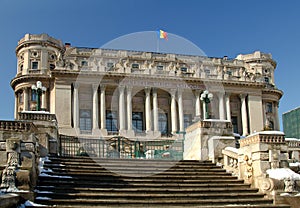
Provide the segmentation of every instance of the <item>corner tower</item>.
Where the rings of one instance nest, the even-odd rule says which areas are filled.
[[[58,66],[62,64],[62,57],[64,53],[65,48],[61,41],[53,38],[46,34],[32,35],[34,34],[26,34],[18,43],[16,48],[17,64],[17,73],[15,78],[11,81],[11,85],[15,93],[15,118],[17,118],[18,112],[34,110],[37,104],[35,92],[31,88],[37,81],[41,81],[46,90],[41,99],[42,106],[42,110],[49,111],[49,94],[53,87],[51,83],[51,70],[53,70]]]

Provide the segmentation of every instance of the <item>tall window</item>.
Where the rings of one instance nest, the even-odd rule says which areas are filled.
[[[35,90],[31,90],[31,101],[36,101],[37,99],[37,94]]]
[[[190,114],[184,114],[184,126],[185,130],[188,126],[190,126],[192,122],[192,115]]]
[[[88,62],[86,61],[82,61],[81,64],[81,66],[88,66]]]
[[[141,112],[133,112],[132,115],[132,124],[135,131],[140,133],[141,132],[143,131],[143,113]]]
[[[37,61],[33,61],[32,64],[32,69],[38,69],[38,62]]]
[[[117,124],[118,124],[117,121],[117,115],[116,117],[117,113],[116,112],[108,111],[106,113],[106,127],[108,132],[116,132],[118,131]]]
[[[232,116],[231,120],[232,120],[233,131],[234,133],[238,133],[238,120],[236,116]]]
[[[167,121],[168,115],[164,113],[159,113],[158,123],[159,127],[159,131],[160,131],[162,135],[166,135],[168,132],[168,119]]]
[[[19,103],[23,103],[24,99],[23,94],[23,92],[20,92],[18,93]]]
[[[273,109],[272,102],[267,102],[266,105],[266,112],[268,113],[272,113],[273,111]]]
[[[269,83],[270,82],[269,77],[264,77],[264,79],[265,83]]]
[[[81,132],[82,131],[91,131],[92,127],[91,110],[84,109],[80,109],[80,118],[79,123]]]

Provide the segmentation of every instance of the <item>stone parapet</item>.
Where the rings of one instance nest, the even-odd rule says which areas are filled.
[[[208,120],[199,121],[189,126],[186,130],[184,145],[184,159],[201,160],[211,160],[215,162],[218,161],[218,158],[221,157],[221,150],[227,146],[235,147],[235,140],[233,136],[232,124],[229,121],[221,120],[208,119]]]
[[[246,146],[252,144],[262,143],[269,144],[284,144],[285,142],[284,134],[281,132],[273,132],[268,131],[264,132],[259,132],[251,135],[247,137],[240,140],[240,145],[241,147]]]
[[[34,123],[28,122],[12,121],[6,121],[2,120],[1,122],[0,120],[0,131],[7,131],[18,132],[22,132],[26,131],[26,132],[32,129],[36,129],[35,128],[33,124]]]
[[[26,120],[43,121],[56,121],[56,116],[55,114],[51,114],[46,112],[35,111],[31,111],[29,112],[20,112],[18,113],[19,117],[19,120]]]

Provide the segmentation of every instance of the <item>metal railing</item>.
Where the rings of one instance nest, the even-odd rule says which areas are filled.
[[[86,156],[104,158],[123,158],[132,159],[136,158],[155,159],[164,159],[181,160],[183,156],[183,142],[181,139],[173,140],[175,139],[161,140],[140,140],[138,139],[134,140],[119,136],[114,136],[108,139],[101,138],[95,139],[82,138],[60,135],[59,144],[59,151],[61,156]]]

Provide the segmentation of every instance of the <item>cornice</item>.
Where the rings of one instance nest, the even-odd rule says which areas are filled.
[[[49,75],[33,74],[28,74],[30,75],[26,75],[18,76],[16,77],[11,80],[10,84],[13,89],[15,89],[16,85],[20,84],[21,83],[28,82],[32,82],[33,80],[38,81],[36,80],[41,81],[50,81],[48,80],[52,79]]]

